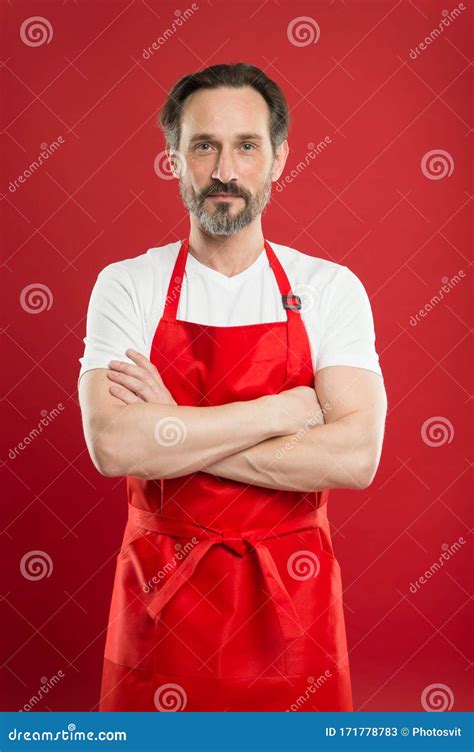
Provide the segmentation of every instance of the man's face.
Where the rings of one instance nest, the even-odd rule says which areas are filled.
[[[275,164],[269,133],[269,113],[267,104],[260,94],[250,87],[237,88],[201,89],[186,99],[181,120],[181,132],[178,162],[180,193],[187,209],[195,216],[203,230],[211,235],[228,236],[238,233],[261,214],[270,197]]]

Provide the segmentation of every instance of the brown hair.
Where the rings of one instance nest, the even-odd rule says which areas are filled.
[[[284,95],[279,86],[257,67],[246,63],[220,64],[208,67],[201,71],[182,77],[174,86],[169,94],[156,122],[162,130],[168,146],[177,151],[180,138],[181,112],[186,98],[199,89],[214,89],[224,87],[240,88],[246,86],[251,86],[264,98],[269,108],[270,120],[270,138],[274,154],[279,145],[287,138],[289,125],[289,115],[288,106]]]

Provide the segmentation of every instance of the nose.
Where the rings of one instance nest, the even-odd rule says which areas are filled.
[[[212,178],[221,182],[222,183],[227,183],[233,180],[237,180],[239,176],[234,162],[234,158],[231,150],[221,149],[214,169],[212,173]]]

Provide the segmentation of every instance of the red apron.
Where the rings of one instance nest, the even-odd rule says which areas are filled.
[[[118,555],[105,650],[100,703],[100,711],[349,711],[353,709],[343,610],[340,567],[333,552],[326,510],[328,491],[314,493],[268,489],[233,481],[201,471],[177,478],[149,480],[127,477],[129,514],[121,550]],[[306,331],[284,270],[267,240],[264,246],[287,312],[286,321],[227,327],[208,326],[176,319],[189,244],[187,240],[182,243],[169,284],[163,315],[155,332],[150,357],[178,405],[207,406],[250,400],[297,386],[314,386],[314,370]],[[167,418],[163,423],[162,442],[183,440],[184,423]]]

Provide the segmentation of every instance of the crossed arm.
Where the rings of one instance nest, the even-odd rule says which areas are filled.
[[[335,366],[321,369],[315,377],[315,389],[324,419],[312,428],[305,427],[292,436],[271,438],[245,450],[216,461],[207,467],[206,471],[235,480],[276,489],[315,491],[338,487],[355,488],[366,488],[372,481],[380,461],[386,412],[386,397],[382,379],[374,372],[353,367]]]
[[[314,388],[300,387],[253,400],[212,407],[178,406],[157,371],[145,356],[127,351],[134,364],[118,361],[109,363],[111,369],[93,369],[82,376],[79,385],[79,395],[86,441],[90,455],[98,471],[107,476],[133,475],[142,478],[168,478],[182,476],[199,470],[230,479],[265,487],[285,490],[316,491],[335,487],[364,488],[371,483],[380,460],[387,404],[382,379],[374,372],[353,367],[331,366],[317,371]]]

